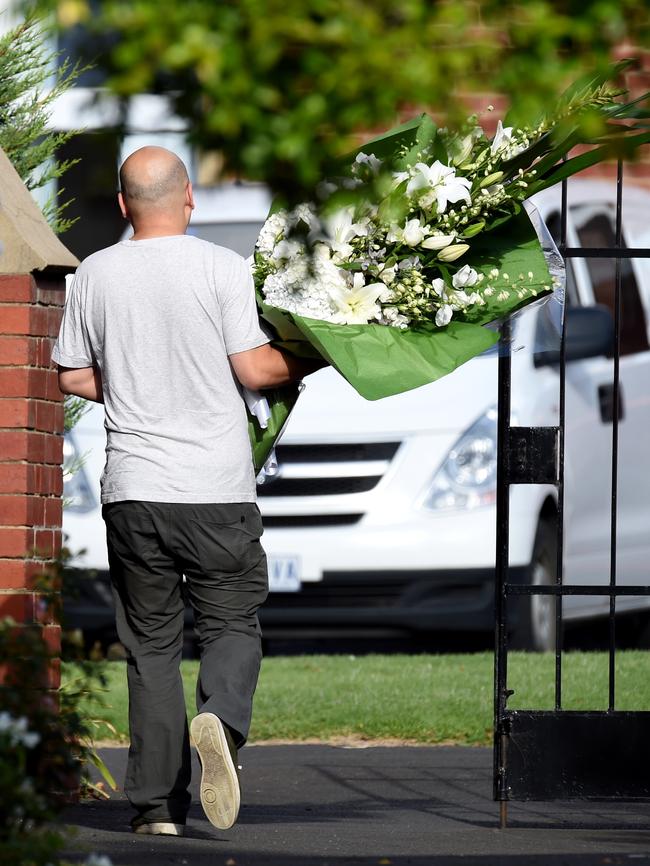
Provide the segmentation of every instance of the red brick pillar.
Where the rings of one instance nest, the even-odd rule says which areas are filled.
[[[54,607],[36,587],[40,577],[52,571],[51,564],[61,550],[63,411],[62,396],[58,388],[56,371],[50,366],[51,348],[58,330],[64,298],[64,278],[27,275],[0,275],[0,619],[10,616],[18,623],[38,625],[51,651],[58,652],[60,641],[60,626],[54,622]],[[51,689],[59,686],[58,664],[54,661],[46,684]]]
[[[49,602],[58,590],[56,582],[42,589],[40,577],[56,573],[55,562],[61,548],[62,494],[62,456],[64,412],[55,369],[51,368],[51,349],[58,330],[65,296],[65,275],[77,266],[77,260],[58,240],[4,153],[0,148],[0,344],[0,621],[10,617],[20,629],[35,629],[55,657],[60,647],[60,627],[56,621],[56,611]],[[35,671],[30,687],[59,688],[59,661],[54,657],[48,669]],[[8,679],[10,659],[3,659],[0,668],[0,684]],[[14,667],[14,675],[23,667]]]

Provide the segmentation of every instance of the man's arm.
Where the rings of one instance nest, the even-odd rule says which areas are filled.
[[[104,403],[103,397],[101,373],[98,367],[69,368],[58,365],[58,377],[59,387],[62,393],[77,396],[98,403]]]
[[[297,380],[327,365],[327,362],[321,359],[302,359],[284,352],[268,344],[253,349],[230,355],[229,358],[237,378],[242,385],[253,390],[257,390],[279,386]]]

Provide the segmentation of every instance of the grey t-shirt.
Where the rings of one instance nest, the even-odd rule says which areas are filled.
[[[131,499],[145,501],[207,503],[255,501],[255,484],[245,406],[228,356],[269,342],[258,321],[251,271],[242,257],[234,252],[188,235],[124,241],[87,257],[78,268],[68,294],[62,324],[51,358],[62,366],[76,368],[97,365],[102,373],[107,437],[106,465],[102,478],[102,503]]]

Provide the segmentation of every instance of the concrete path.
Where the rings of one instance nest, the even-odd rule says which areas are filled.
[[[491,798],[491,749],[454,747],[391,747],[345,748],[329,746],[293,745],[285,746],[250,746],[241,752],[243,804],[239,821],[229,832],[218,831],[207,822],[197,801],[190,812],[186,838],[134,836],[128,829],[131,808],[120,791],[107,802],[90,801],[68,809],[61,819],[77,832],[65,853],[73,863],[81,863],[90,852],[109,855],[114,866],[359,866],[454,866],[565,866],[616,866],[626,863],[650,866],[650,803],[593,802],[511,803],[508,830],[497,829],[498,808]],[[125,749],[107,749],[100,752],[120,783],[124,779]],[[198,800],[199,765],[195,765],[193,795]]]

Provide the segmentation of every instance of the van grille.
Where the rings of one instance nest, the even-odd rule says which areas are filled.
[[[292,527],[297,529],[310,527],[354,525],[363,517],[363,512],[353,506],[350,513],[341,513],[341,504],[332,500],[331,506],[319,508],[319,514],[312,513],[304,515],[290,500],[296,497],[328,497],[347,496],[366,493],[378,485],[399,448],[400,442],[381,442],[377,443],[346,443],[338,444],[326,443],[290,444],[278,446],[276,453],[279,465],[279,475],[266,481],[257,488],[259,500],[285,499],[273,506],[273,514],[264,514],[264,522],[268,528]]]
[[[278,445],[276,452],[279,464],[288,463],[348,462],[353,461],[390,460],[395,454],[399,446],[399,442],[380,443],[311,444],[297,445]]]
[[[366,476],[364,477],[316,478],[292,479],[279,479],[270,483],[266,483],[258,487],[258,497],[293,496],[313,496],[351,494],[365,492],[374,488],[382,476]]]

